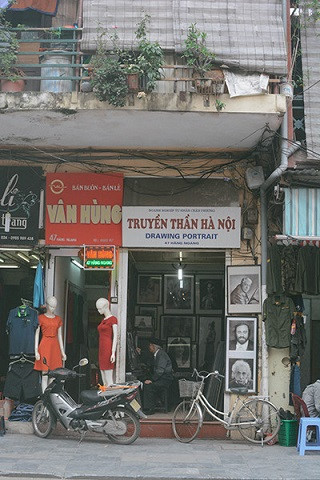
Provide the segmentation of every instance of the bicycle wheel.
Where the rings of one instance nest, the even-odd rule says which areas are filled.
[[[201,409],[199,405],[191,400],[183,400],[176,408],[173,414],[172,423],[173,431],[175,436],[180,442],[187,443],[192,441],[197,435],[202,425],[203,417]]]
[[[238,430],[245,439],[253,443],[265,443],[271,441],[279,431],[280,425],[280,417],[275,406],[266,400],[254,399],[245,403],[240,409],[236,418],[236,423],[239,423]]]
[[[49,436],[54,428],[56,423],[56,420],[52,413],[44,404],[42,400],[39,400],[34,406],[32,414],[32,423],[35,434],[41,438],[45,438]]]
[[[127,445],[132,443],[139,437],[141,428],[139,420],[132,412],[125,408],[121,407],[117,407],[117,408],[111,411],[108,416],[108,421],[116,433],[118,430],[119,434],[107,434],[110,440],[114,443]]]

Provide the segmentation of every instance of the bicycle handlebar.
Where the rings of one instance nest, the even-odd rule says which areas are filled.
[[[210,377],[210,376],[214,376],[216,378],[224,378],[224,375],[220,374],[216,369],[214,372],[207,373],[209,372],[197,372],[199,371],[195,368],[194,367],[193,375],[196,374],[196,376],[202,380],[204,380]],[[206,373],[206,375],[201,375],[201,373]]]

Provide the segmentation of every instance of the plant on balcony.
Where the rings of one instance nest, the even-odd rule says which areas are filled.
[[[138,47],[136,61],[141,73],[145,79],[145,89],[150,92],[150,91],[154,90],[157,81],[161,79],[162,75],[161,69],[164,62],[164,56],[162,48],[158,42],[152,42],[147,39],[148,27],[151,17],[146,14],[139,23],[135,32],[136,39],[138,40]]]
[[[215,54],[208,49],[206,42],[207,35],[205,32],[201,32],[197,27],[196,24],[191,24],[188,29],[188,33],[185,42],[185,48],[181,57],[185,58],[187,65],[193,68],[195,73],[196,73],[201,77],[205,77],[206,72],[207,72],[215,66],[214,59],[215,61]]]
[[[108,103],[117,107],[123,107],[126,101],[126,97],[128,93],[128,87],[126,73],[120,59],[120,55],[121,51],[118,45],[118,36],[116,31],[111,35],[108,36],[112,43],[112,50],[108,50],[106,41],[105,40],[106,32],[100,29],[100,32],[98,38],[96,54],[92,56],[91,60],[92,74],[91,82],[93,87],[93,91],[96,97],[102,101],[108,101]]]
[[[133,91],[138,90],[141,78],[144,84],[144,89],[148,92],[152,91],[155,87],[156,83],[162,76],[161,69],[164,59],[163,51],[158,42],[152,42],[147,39],[147,28],[151,18],[146,14],[137,26],[135,34],[138,45],[136,51],[124,50],[119,47],[119,38],[116,29],[110,36],[105,30],[101,29],[98,37],[96,54],[92,56],[91,62],[92,72],[92,81],[93,91],[99,100],[106,101],[115,106],[121,107],[125,105],[126,97],[129,91]],[[111,41],[112,48],[107,48]]]
[[[215,61],[215,54],[208,49],[206,42],[207,34],[199,30],[195,24],[191,24],[188,29],[187,37],[184,43],[185,47],[182,56],[186,61],[187,65],[193,68],[193,77],[195,80],[194,84],[198,92],[206,94],[211,93],[218,94],[223,93],[224,87],[224,76],[222,70],[217,68]]]
[[[17,54],[19,45],[15,32],[11,32],[11,24],[5,20],[4,13],[5,15],[5,9],[0,9],[0,76],[7,78],[1,80],[1,90],[7,89],[3,86],[12,83],[16,85],[9,86],[7,91],[20,91],[24,88],[23,72],[16,67],[18,55]]]

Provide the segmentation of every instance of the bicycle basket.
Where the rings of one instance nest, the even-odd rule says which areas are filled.
[[[201,386],[201,382],[197,382],[184,379],[180,379],[179,382],[179,391],[180,397],[184,398],[185,397],[192,397],[196,396],[197,393]]]

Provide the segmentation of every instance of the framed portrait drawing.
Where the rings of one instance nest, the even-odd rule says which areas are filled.
[[[196,275],[196,313],[201,314],[217,314],[222,313],[224,306],[224,288],[223,275],[205,274],[207,275]]]
[[[226,365],[226,391],[232,391],[233,388],[245,387],[248,393],[256,393],[256,367],[255,362],[253,358],[240,358],[229,358],[228,362]]]
[[[256,392],[257,387],[256,382],[257,358],[257,317],[244,317],[227,317],[226,348],[226,390],[229,391],[233,388],[243,387],[247,388],[249,393]]]
[[[179,316],[167,316],[165,315],[161,317],[161,339],[165,340],[169,337],[183,336],[190,337],[192,341],[196,341],[196,317],[192,316],[187,316],[183,315]]]
[[[140,329],[147,329],[151,330],[153,327],[152,318],[153,317],[149,316],[136,315],[135,318],[134,324],[135,328]]]
[[[152,324],[154,328],[157,326],[157,307],[145,306],[140,306],[139,311],[140,315],[147,316],[151,316],[152,318]]]
[[[139,274],[138,277],[137,304],[151,304],[157,305],[162,303],[162,275]]]
[[[198,353],[198,369],[203,370],[210,372],[212,371],[215,357],[217,352],[217,348],[218,344],[221,339],[221,327],[222,321],[221,317],[217,316],[202,316],[199,318],[198,335],[198,342],[199,346]]]
[[[164,275],[164,313],[187,314],[192,314],[194,310],[194,275],[184,275],[183,280],[179,280],[177,275]]]
[[[167,352],[176,368],[180,370],[189,370],[191,367],[191,358],[192,354],[191,349],[191,337],[174,336],[172,337],[168,337],[167,342]]]
[[[241,355],[245,353],[250,355],[256,356],[257,344],[257,317],[227,317],[227,332],[226,341],[227,349],[229,353],[234,352],[241,352]]]
[[[227,309],[229,314],[254,313],[260,313],[262,309],[261,294],[261,271],[260,266],[227,266]]]

